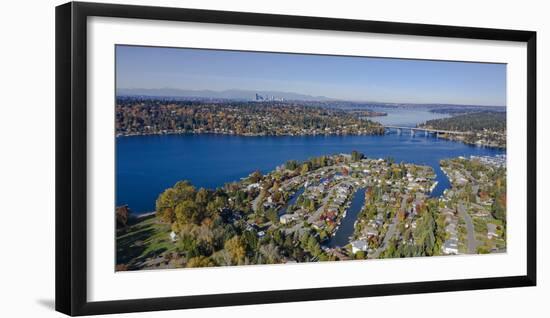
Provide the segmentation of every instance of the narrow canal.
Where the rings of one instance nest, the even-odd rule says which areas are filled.
[[[349,207],[346,212],[346,216],[342,220],[337,231],[334,236],[330,238],[326,245],[331,248],[338,247],[342,247],[348,244],[352,235],[354,231],[354,226],[357,219],[357,215],[361,210],[364,204],[365,198],[365,188],[359,188],[355,193],[353,197],[352,201]]]
[[[302,195],[305,189],[305,187],[303,186],[298,190],[296,192],[289,201],[278,213],[279,216],[286,214],[289,207],[294,205],[299,197]]]

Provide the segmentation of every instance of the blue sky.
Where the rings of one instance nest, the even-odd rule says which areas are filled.
[[[282,91],[348,100],[405,103],[441,103],[501,106],[506,105],[506,65],[502,64],[456,62],[312,55],[191,49],[125,46],[116,46],[116,54],[117,88],[128,88],[151,89],[165,88],[201,90],[205,89],[218,91],[230,89]]]

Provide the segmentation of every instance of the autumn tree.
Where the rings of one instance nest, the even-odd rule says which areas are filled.
[[[116,220],[116,224],[117,228],[122,227],[126,227],[128,220],[130,212],[130,210],[127,205],[126,205],[115,208],[115,212]]]
[[[216,266],[215,262],[211,259],[211,258],[200,255],[202,256],[193,257],[188,261],[186,266],[189,268],[198,267],[209,267]]]
[[[186,224],[192,224],[190,223],[199,224],[202,220],[202,215],[200,211],[199,206],[193,201],[188,200],[180,203],[175,207],[176,222],[183,225]]]
[[[231,257],[232,263],[236,265],[241,265],[245,262],[244,261],[246,255],[246,252],[245,247],[242,241],[240,236],[234,236],[225,243],[224,247]]]
[[[187,181],[179,181],[171,188],[166,189],[163,193],[160,194],[156,202],[156,209],[157,215],[162,221],[170,223],[174,222],[176,219],[176,206],[182,202],[188,200],[195,200],[195,188]]]

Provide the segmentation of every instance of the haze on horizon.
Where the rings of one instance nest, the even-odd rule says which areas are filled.
[[[225,91],[230,90],[267,91],[278,91],[350,101],[423,104],[452,104],[494,106],[506,106],[506,64],[401,59],[318,55],[176,48],[116,45],[116,89],[157,89]]]

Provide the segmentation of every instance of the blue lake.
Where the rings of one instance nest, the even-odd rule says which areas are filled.
[[[429,109],[421,107],[410,108],[408,107],[395,107],[376,106],[368,108],[375,111],[384,112],[387,114],[386,116],[372,117],[368,119],[378,122],[384,125],[392,125],[408,127],[416,127],[417,124],[430,120],[451,117],[447,114],[431,112]]]
[[[156,199],[160,193],[180,180],[188,180],[198,187],[215,188],[232,181],[236,181],[257,169],[265,173],[289,160],[304,160],[316,156],[341,153],[350,153],[353,149],[362,152],[369,158],[378,158],[393,157],[397,163],[401,161],[429,165],[435,169],[439,183],[432,195],[440,195],[450,184],[439,168],[439,159],[461,156],[504,154],[505,150],[471,146],[456,142],[439,139],[432,136],[417,135],[413,137],[405,133],[401,135],[393,134],[381,136],[353,136],[251,137],[207,134],[199,135],[168,135],[120,137],[116,139],[116,205],[128,204],[134,213],[141,213],[154,210]]]

